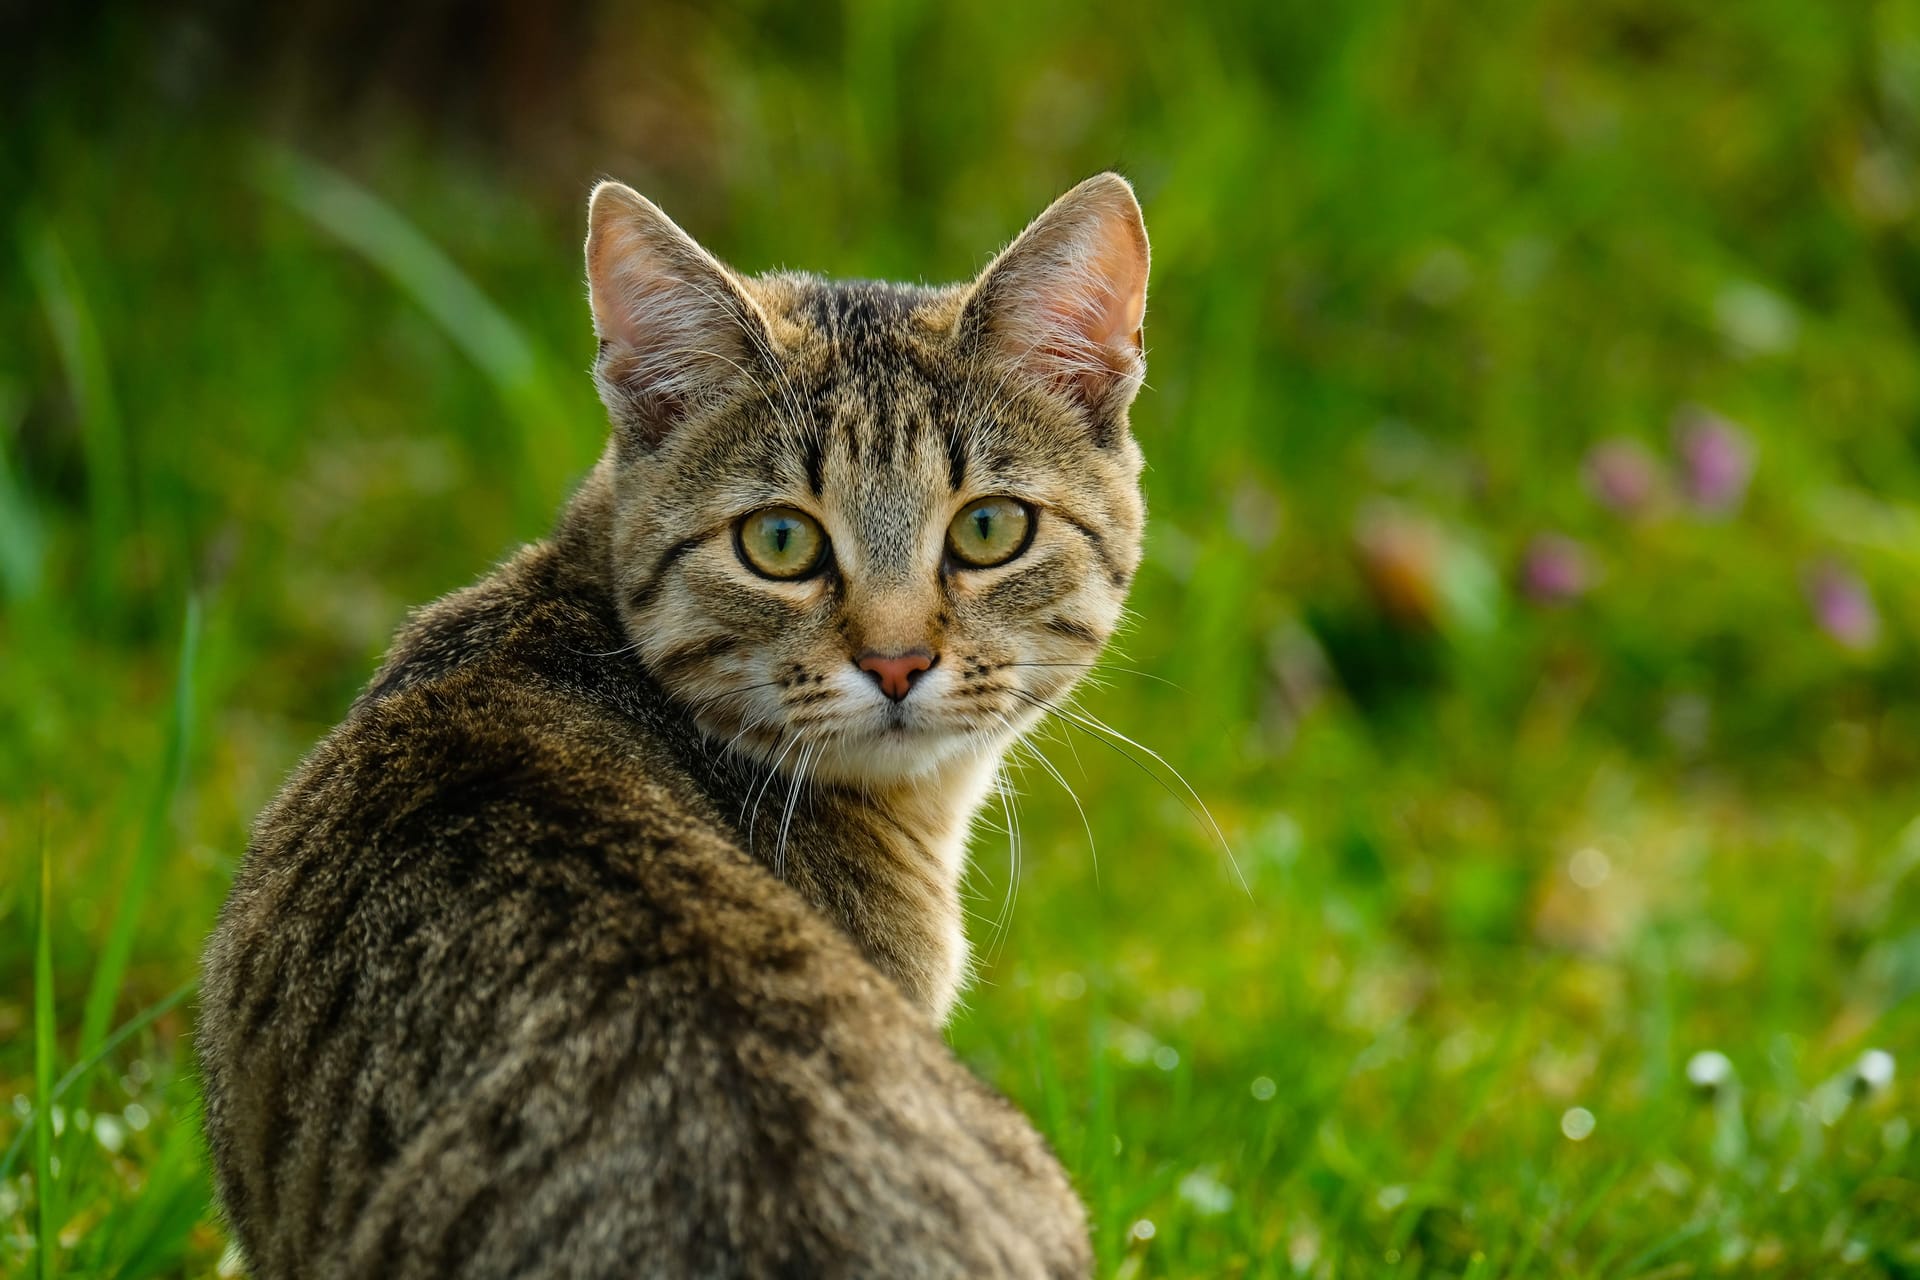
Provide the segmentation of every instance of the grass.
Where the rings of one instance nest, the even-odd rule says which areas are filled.
[[[1085,12],[861,4],[819,13],[651,11],[605,18],[543,102],[466,128],[399,88],[329,107],[334,66],[249,76],[250,43],[209,26],[109,13],[8,89],[0,211],[0,966],[0,1275],[203,1276],[221,1265],[191,1076],[192,974],[255,811],[350,700],[406,609],[463,583],[543,525],[600,437],[576,247],[588,182],[603,171],[634,181],[738,266],[957,279],[1066,184],[1115,163],[1136,179],[1154,238],[1150,384],[1137,409],[1153,523],[1132,626],[1083,706],[1178,768],[1218,823],[1246,885],[1169,769],[1157,786],[1088,728],[1058,722],[1016,776],[1020,893],[1006,919],[1012,823],[991,811],[977,841],[975,942],[988,964],[950,1039],[1049,1133],[1091,1207],[1103,1276],[1912,1276],[1920,1272],[1920,803],[1920,359],[1920,8],[1549,0],[1459,7],[1361,2],[1337,7],[1221,4],[1181,17],[1139,4]],[[227,60],[183,80],[174,61],[208,40]],[[1752,478],[1732,485],[1700,451],[1748,455]],[[1622,466],[1651,475],[1649,496],[1623,496]]]
[[[58,1218],[57,1183],[54,1170],[52,1110],[55,1044],[55,1014],[51,952],[52,916],[51,868],[43,840],[40,852],[35,938],[34,983],[34,1068],[35,1098],[47,1100],[47,1105],[36,1106],[33,1115],[34,1176],[41,1190],[36,1197],[36,1226],[40,1239],[52,1238]],[[57,1254],[51,1250],[39,1250],[38,1262],[39,1280],[50,1280],[57,1268]]]

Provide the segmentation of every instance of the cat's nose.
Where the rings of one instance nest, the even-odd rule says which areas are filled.
[[[917,649],[898,654],[889,655],[872,652],[862,655],[855,660],[858,667],[872,677],[883,693],[895,703],[904,700],[919,676],[936,664],[936,656],[923,649]]]

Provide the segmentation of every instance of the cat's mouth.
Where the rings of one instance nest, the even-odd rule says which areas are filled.
[[[816,726],[795,735],[790,729],[785,741],[768,746],[742,738],[736,748],[770,763],[781,773],[795,773],[819,781],[861,786],[894,784],[934,773],[958,759],[979,757],[1004,746],[1007,738],[1017,735],[1018,725],[1000,718],[979,724],[932,699],[920,707],[913,697],[902,703],[840,716],[836,727]]]
[[[696,719],[707,738],[776,772],[809,780],[861,786],[889,785],[927,776],[959,760],[982,759],[1001,751],[1036,719],[1038,700],[1000,689],[1001,697],[989,697],[981,690],[955,686],[956,674],[943,666],[928,671],[904,697],[890,698],[863,672],[855,672],[850,669],[795,683],[785,698],[769,694],[762,683],[749,679],[741,694],[696,712]]]
[[[876,724],[870,721],[865,734],[861,734],[857,725],[850,736],[855,742],[862,736],[883,750],[898,750],[903,747],[926,749],[939,747],[944,741],[964,734],[965,730],[932,713],[930,708],[917,708],[903,704],[894,704],[878,710],[875,716]]]

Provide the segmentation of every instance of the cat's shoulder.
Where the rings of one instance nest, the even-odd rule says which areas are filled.
[[[515,640],[531,631],[536,638],[563,644],[560,633],[605,630],[588,617],[593,608],[566,579],[551,544],[542,542],[526,545],[482,579],[412,611],[354,708],[355,715],[400,692],[441,680],[474,663],[507,655]]]
[[[315,814],[330,814],[351,826],[392,824],[395,812],[438,810],[449,823],[506,795],[534,796],[549,792],[554,813],[591,807],[595,798],[618,803],[678,772],[674,757],[651,731],[661,718],[652,708],[627,705],[647,699],[650,683],[632,678],[616,689],[606,658],[623,646],[615,617],[590,589],[583,588],[551,544],[534,542],[478,581],[415,611],[401,628],[380,667],[341,724],[318,746],[263,820],[267,829],[290,822],[303,829]]]

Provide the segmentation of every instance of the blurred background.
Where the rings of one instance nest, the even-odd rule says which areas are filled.
[[[1020,803],[978,833],[974,938],[984,973],[950,1039],[1048,1132],[1090,1203],[1102,1275],[1920,1275],[1920,785],[1920,4],[1673,0],[1042,5],[337,3],[0,6],[0,1274],[231,1275],[199,1148],[190,1038],[194,965],[259,806],[359,689],[407,609],[467,582],[546,525],[602,440],[579,255],[586,191],[600,175],[632,182],[735,267],[933,280],[966,278],[1060,190],[1107,166],[1136,182],[1154,242],[1149,387],[1134,410],[1153,520],[1132,623],[1084,708],[1165,760],[1059,725],[1015,776]]]

